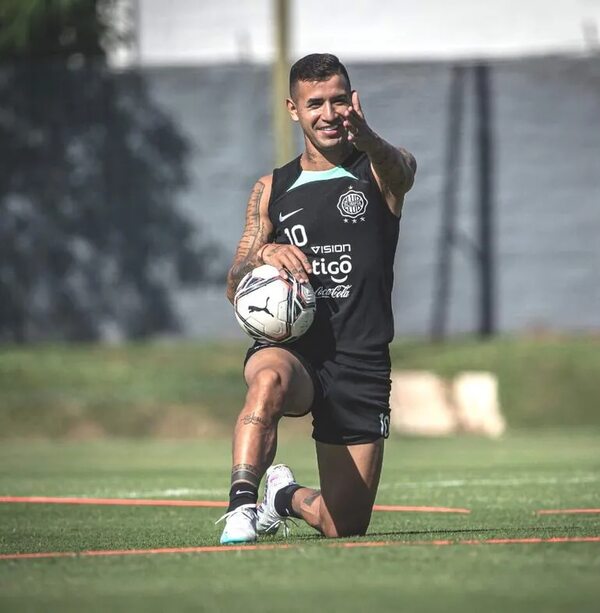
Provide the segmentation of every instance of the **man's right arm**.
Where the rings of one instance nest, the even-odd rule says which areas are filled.
[[[228,274],[227,281],[227,298],[233,303],[236,288],[245,274],[263,263],[259,253],[260,249],[269,241],[273,228],[268,215],[268,205],[270,197],[272,181],[272,176],[265,176],[258,180],[252,190],[247,206],[245,227],[236,251],[233,264]]]
[[[268,210],[272,184],[272,175],[261,177],[254,186],[247,207],[245,228],[237,249],[233,264],[229,272],[227,280],[227,298],[233,303],[236,289],[243,276],[254,268],[263,264],[269,264],[278,269],[280,275],[285,278],[291,273],[301,284],[309,281],[308,275],[313,271],[311,265],[305,254],[296,246],[289,244],[276,244],[269,242],[272,237],[274,228],[269,217]]]

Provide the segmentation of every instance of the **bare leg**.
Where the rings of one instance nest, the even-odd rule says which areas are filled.
[[[314,394],[312,380],[298,359],[288,351],[278,348],[267,348],[255,353],[246,364],[245,374],[248,390],[245,403],[236,423],[233,440],[233,454],[232,485],[246,481],[257,487],[266,470],[275,457],[277,441],[277,426],[280,418],[284,415],[303,415],[310,409]]]
[[[320,477],[321,491],[303,487],[295,492],[292,501],[293,508],[305,521],[328,537],[338,537],[364,534],[368,527],[381,473],[384,445],[384,440],[380,439],[372,443],[348,446],[316,443]]]

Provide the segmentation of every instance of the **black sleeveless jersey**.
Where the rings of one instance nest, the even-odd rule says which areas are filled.
[[[314,323],[305,335],[291,345],[317,363],[342,355],[350,359],[378,361],[388,355],[388,346],[394,334],[391,300],[394,256],[398,238],[399,220],[390,210],[381,193],[371,170],[369,159],[365,153],[355,150],[342,165],[326,171],[302,171],[299,157],[273,172],[272,192],[269,203],[269,216],[274,228],[274,242],[294,244],[305,253],[312,265],[313,273],[309,278],[317,296],[317,311]]]

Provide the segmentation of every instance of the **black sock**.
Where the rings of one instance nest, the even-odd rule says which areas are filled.
[[[275,495],[274,502],[275,509],[278,514],[283,517],[292,517],[301,519],[301,516],[294,511],[292,507],[292,498],[295,492],[303,486],[296,484],[291,484],[279,490]]]
[[[243,505],[250,504],[256,505],[258,497],[258,488],[250,483],[246,482],[238,482],[231,486],[229,497],[229,506],[227,512],[230,512]]]

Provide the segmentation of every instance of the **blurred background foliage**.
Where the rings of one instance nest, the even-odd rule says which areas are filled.
[[[173,196],[188,183],[187,159],[190,145],[173,121],[151,98],[143,75],[135,70],[119,73],[107,68],[106,49],[118,38],[128,35],[110,26],[108,16],[116,3],[111,0],[3,0],[0,6],[0,197],[0,341],[121,339],[178,331],[178,323],[170,295],[174,287],[210,282],[220,275],[210,269],[209,256],[215,249],[173,204]]]
[[[3,0],[0,4],[0,57],[4,60],[44,60],[52,58],[68,59],[77,53],[87,58],[105,57],[107,45],[113,44],[117,34],[108,17],[117,4],[116,0]]]
[[[5,349],[0,352],[0,437],[29,436],[39,437],[152,436],[190,437],[228,434],[243,401],[246,389],[241,372],[245,346],[235,343],[186,343],[140,343],[111,347],[100,345],[52,346]],[[467,370],[493,371],[498,377],[501,406],[510,428],[534,428],[568,426],[599,428],[600,420],[598,405],[598,382],[600,378],[600,355],[598,338],[508,338],[498,337],[488,341],[466,338],[436,345],[419,342],[397,342],[392,345],[392,360],[394,369],[426,369],[448,378]],[[283,420],[308,429],[311,419]]]

